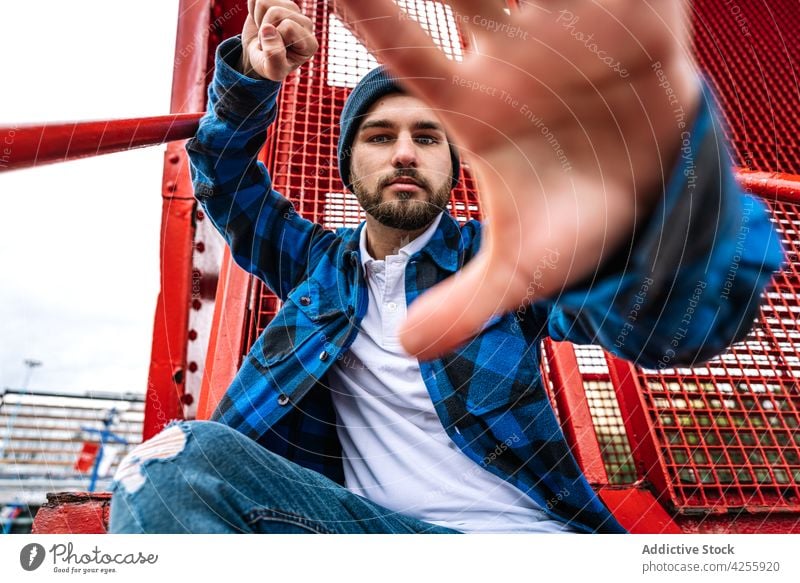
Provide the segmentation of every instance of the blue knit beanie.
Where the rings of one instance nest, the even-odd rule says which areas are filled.
[[[350,179],[350,170],[352,147],[352,143],[365,113],[377,100],[386,95],[394,92],[407,93],[396,81],[383,66],[378,66],[365,75],[351,92],[343,108],[340,118],[340,133],[338,143],[338,159],[340,174],[345,187],[352,192],[353,188]],[[451,189],[459,183],[460,169],[460,161],[457,149],[450,141],[450,149],[453,172]]]

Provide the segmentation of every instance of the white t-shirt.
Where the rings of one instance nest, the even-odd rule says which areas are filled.
[[[369,307],[358,335],[351,347],[329,370],[328,376],[338,423],[337,433],[343,447],[345,484],[349,490],[389,509],[435,524],[473,533],[540,532],[578,532],[566,524],[552,519],[529,497],[515,487],[486,470],[462,453],[447,435],[436,413],[420,372],[419,363],[401,348],[396,331],[406,315],[405,286],[405,268],[410,256],[424,247],[442,219],[441,213],[423,234],[383,261],[373,259],[366,249],[366,227],[361,230],[360,250],[369,286]]]

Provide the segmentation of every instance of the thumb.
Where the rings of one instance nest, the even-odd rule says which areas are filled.
[[[453,350],[480,332],[483,325],[495,314],[502,310],[503,298],[508,296],[509,278],[497,272],[492,273],[489,268],[489,253],[480,252],[463,269],[419,297],[409,308],[407,318],[399,330],[400,342],[407,353],[423,360],[433,359]]]
[[[276,81],[282,81],[290,70],[284,41],[276,27],[268,23],[263,23],[258,32],[258,42],[250,44],[249,55],[252,67],[263,77]]]

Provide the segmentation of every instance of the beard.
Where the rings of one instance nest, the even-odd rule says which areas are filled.
[[[450,199],[451,183],[451,178],[441,187],[434,191],[428,182],[420,176],[415,169],[400,169],[394,174],[380,181],[373,192],[364,187],[361,179],[357,178],[352,182],[353,190],[362,208],[370,215],[383,225],[392,228],[409,231],[418,230],[429,225],[440,212],[444,211]],[[397,192],[397,199],[382,201],[382,192],[392,181],[401,177],[406,177],[415,180],[427,195],[427,200],[414,199],[414,193],[403,191]]]

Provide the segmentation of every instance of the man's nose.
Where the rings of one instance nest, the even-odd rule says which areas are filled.
[[[411,167],[417,165],[417,149],[412,137],[409,135],[399,135],[395,141],[392,156],[392,165],[397,168],[402,167]]]

